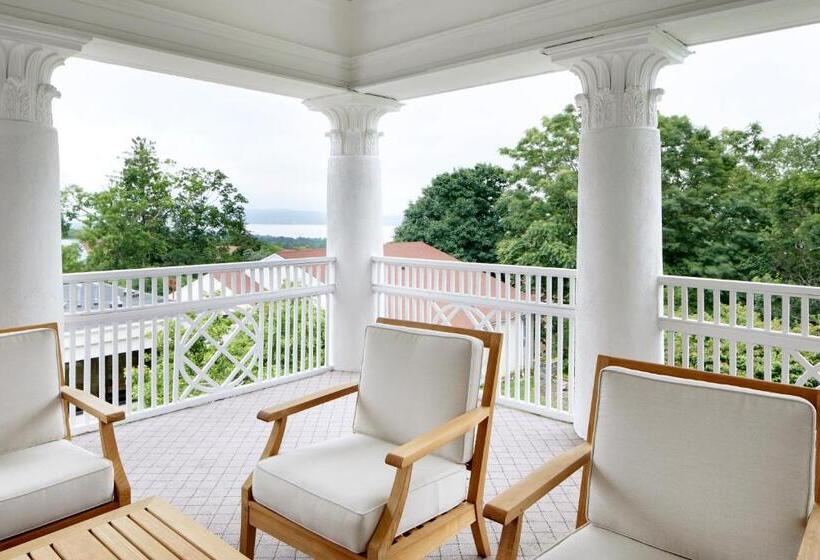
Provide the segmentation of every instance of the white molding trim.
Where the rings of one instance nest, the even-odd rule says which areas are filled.
[[[42,23],[67,27],[107,40],[170,53],[269,73],[335,87],[347,88],[350,62],[348,57],[191,15],[133,0],[59,0],[62,13],[71,13],[72,4],[77,12],[80,8],[102,10],[109,16],[107,24],[91,22],[30,8],[22,8],[7,1],[0,1],[0,12]],[[92,60],[97,58],[93,43],[81,53]],[[209,38],[217,45],[230,45],[230,50],[217,50],[207,44]],[[139,20],[143,25],[138,29],[129,29],[127,24]],[[180,34],[190,39],[190,43],[178,40]]]
[[[558,70],[548,60],[526,57],[548,45],[643,28],[648,26],[671,27],[685,36],[695,20],[714,14],[726,23],[734,9],[761,13],[738,29],[728,24],[694,34],[701,40],[713,40],[771,28],[770,18],[761,9],[774,3],[770,0],[554,0],[426,35],[422,29],[415,38],[350,56],[354,46],[351,38],[364,33],[363,22],[356,19],[357,13],[388,9],[412,9],[412,2],[364,3],[335,4],[327,0],[311,0],[306,7],[323,15],[338,8],[338,50],[332,52],[281,38],[136,0],[0,0],[0,13],[72,29],[95,37],[79,55],[87,58],[304,98],[314,97],[336,89],[378,93],[391,96],[418,96]],[[514,68],[504,67],[504,59],[519,56]],[[815,13],[805,6],[800,17],[807,20]],[[471,74],[461,71],[470,64],[476,67]],[[781,0],[794,3],[807,0]]]
[[[556,0],[408,41],[352,57],[351,87],[357,89],[370,88],[382,83],[412,76],[419,76],[466,64],[535,49],[539,50],[546,45],[579,40],[607,34],[639,29],[673,20],[682,16],[691,17],[757,3],[761,0],[697,0],[670,7],[657,8],[658,2],[654,0],[618,0],[614,2],[603,0]],[[599,14],[619,9],[614,4],[633,9],[634,13],[614,20],[602,21]],[[558,28],[561,17],[577,20],[583,15],[587,20],[580,20],[581,24],[572,28]],[[419,61],[411,66],[401,64],[408,60]],[[544,63],[544,72],[550,71],[549,65]]]

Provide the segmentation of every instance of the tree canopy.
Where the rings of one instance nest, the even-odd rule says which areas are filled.
[[[63,192],[63,230],[66,234],[72,222],[77,221],[82,225],[78,237],[88,251],[86,267],[96,270],[196,264],[260,258],[261,243],[246,230],[244,205],[247,201],[221,171],[198,168],[177,169],[173,161],[159,159],[154,143],[144,138],[134,138],[129,153],[124,156],[122,169],[112,178],[108,188],[99,192],[88,192],[76,187],[70,187]],[[67,255],[68,264],[76,269],[75,256]]]
[[[749,280],[754,279],[813,285],[820,285],[820,130],[811,136],[766,136],[756,122],[741,130],[724,130],[716,134],[695,124],[686,116],[659,116],[661,143],[664,271],[669,274]],[[461,259],[467,252],[473,260],[527,265],[575,267],[577,228],[578,147],[581,121],[578,111],[570,105],[556,115],[544,117],[539,126],[527,130],[516,145],[499,150],[513,161],[505,182],[500,176],[495,183],[504,186],[494,206],[480,205],[457,208],[454,202],[472,192],[481,192],[470,174],[461,175],[459,182],[450,184],[451,173],[440,176],[408,210],[400,230],[402,240],[422,240]],[[492,250],[470,251],[474,239],[496,240],[494,260]],[[461,231],[470,232],[463,239],[451,231],[464,219]],[[502,226],[500,235],[494,226],[480,231],[485,221]]]
[[[419,199],[411,203],[404,213],[403,221],[395,230],[394,237],[395,241],[423,241],[464,261],[479,262],[495,262],[497,258],[495,248],[502,235],[501,216],[497,203],[502,193],[508,186],[507,174],[501,167],[487,164],[479,164],[472,168],[462,168],[435,176],[430,185],[424,188]]]

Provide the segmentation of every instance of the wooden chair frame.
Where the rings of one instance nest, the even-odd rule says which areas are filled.
[[[480,339],[489,353],[480,406],[437,427],[392,450],[385,458],[386,463],[396,468],[396,475],[387,503],[365,553],[356,554],[289,520],[255,501],[252,494],[252,473],[242,487],[240,552],[253,559],[257,528],[315,558],[357,560],[415,559],[423,557],[469,525],[480,557],[486,557],[491,551],[482,512],[489,446],[496,392],[502,335],[498,333],[435,325],[425,323],[379,318],[377,323],[467,335]],[[400,521],[408,493],[413,463],[475,428],[476,432],[473,457],[467,465],[470,473],[467,497],[461,504],[421,526],[394,538]],[[257,418],[274,424],[261,460],[276,455],[281,445],[288,416],[358,391],[357,382],[335,387],[259,412]]]
[[[720,374],[708,373],[697,370],[600,355],[597,360],[587,436],[587,441],[553,458],[541,467],[491,500],[484,509],[484,516],[503,525],[497,560],[514,560],[518,553],[524,514],[528,508],[579,469],[583,468],[577,515],[576,529],[587,524],[587,500],[591,475],[590,460],[594,444],[595,425],[597,420],[597,405],[601,371],[610,366],[622,367],[647,373],[745,388],[803,398],[812,404],[817,412],[820,407],[820,390]],[[814,509],[809,518],[797,560],[820,560],[820,462],[815,463]],[[815,445],[815,453],[820,455],[820,438]],[[820,429],[820,414],[818,412],[816,430]]]
[[[64,428],[64,439],[71,440],[71,435],[68,408],[69,404],[75,405],[98,420],[102,452],[103,456],[112,462],[114,473],[114,493],[112,501],[93,508],[10,537],[0,541],[0,551],[4,550],[63,528],[131,503],[131,490],[121,461],[113,427],[114,422],[124,419],[124,411],[91,394],[68,386],[64,384],[64,365],[58,323],[45,323],[4,329],[0,329],[0,335],[43,329],[51,330],[56,338],[57,382],[61,398]]]

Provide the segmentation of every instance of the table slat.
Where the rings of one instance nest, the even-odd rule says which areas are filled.
[[[54,551],[50,546],[46,546],[32,551],[33,552],[28,553],[32,560],[60,560],[59,556]]]
[[[121,560],[147,560],[149,559],[115,529],[108,524],[104,524],[91,529],[92,534]]]
[[[79,531],[55,542],[52,546],[59,556],[64,560],[117,560],[116,557],[87,531]]]
[[[247,558],[220,538],[206,530],[200,525],[163,501],[159,500],[147,504],[146,509],[158,518],[166,525],[174,528],[174,530],[196,546],[214,560],[247,560]]]
[[[171,551],[182,560],[210,560],[207,556],[173,529],[169,527],[148,511],[143,510],[130,515],[131,519],[160,542],[165,547]]]
[[[176,556],[170,552],[158,541],[128,517],[111,520],[110,524],[124,536],[151,560],[177,560]]]

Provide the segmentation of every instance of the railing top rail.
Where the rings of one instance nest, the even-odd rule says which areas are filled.
[[[332,263],[336,261],[335,257],[316,257],[312,258],[236,262],[226,263],[161,267],[72,273],[66,273],[62,275],[63,283],[73,283],[102,280],[124,279],[134,277],[168,276],[182,274],[202,273],[262,268],[281,267],[295,265],[310,265]]]
[[[295,288],[278,291],[258,292],[235,296],[202,299],[191,301],[171,301],[162,305],[146,305],[127,308],[110,308],[70,313],[65,313],[66,325],[72,327],[105,324],[112,322],[133,321],[174,316],[183,313],[225,309],[265,302],[282,301],[304,297],[335,293],[335,284]]]
[[[576,274],[576,269],[542,267],[481,263],[475,263],[456,261],[448,261],[428,259],[415,259],[395,257],[373,257],[373,263],[379,263],[405,265],[433,268],[459,270],[486,271],[526,274],[536,274],[574,278]]]
[[[808,296],[814,298],[820,298],[820,287],[784,284],[729,280],[683,276],[661,275],[658,282],[662,285],[667,285],[726,290],[730,290],[738,292],[749,292],[761,294],[800,296]]]

